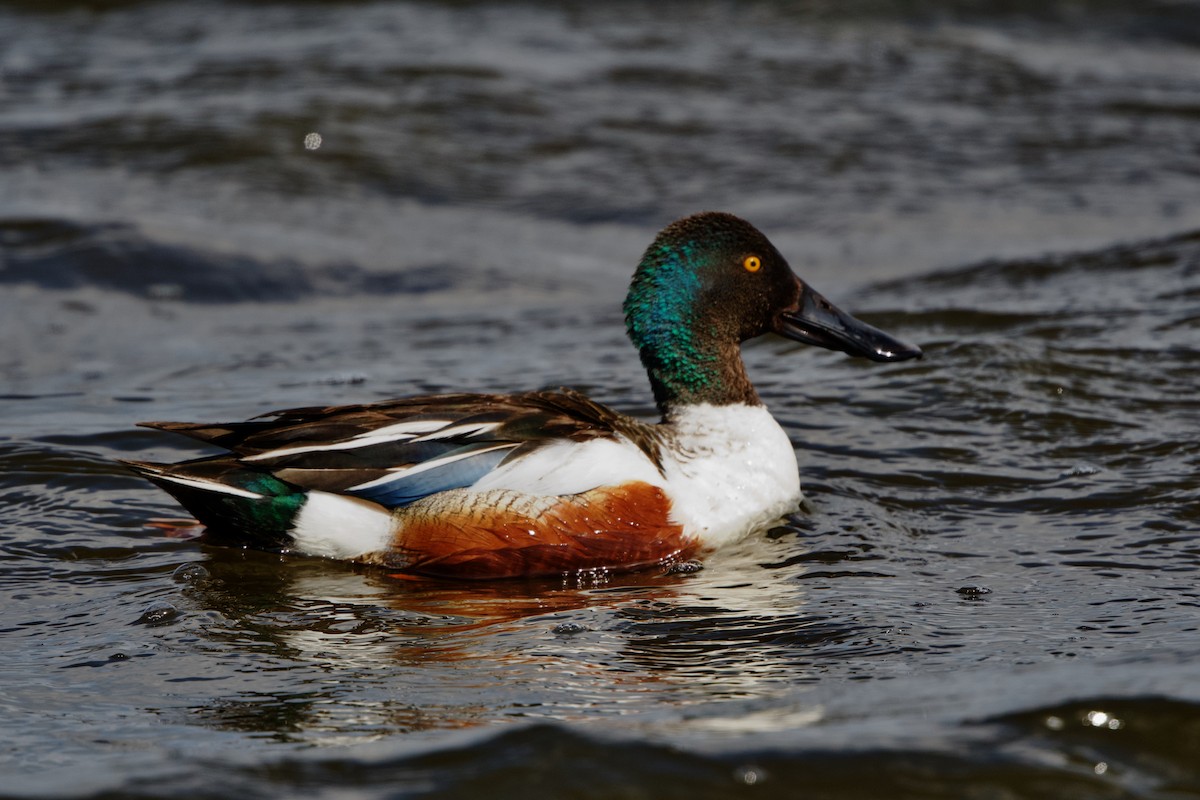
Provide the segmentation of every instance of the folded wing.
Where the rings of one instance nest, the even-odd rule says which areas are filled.
[[[494,469],[554,441],[626,437],[638,444],[657,464],[657,445],[650,427],[619,414],[573,391],[506,395],[437,395],[366,405],[303,408],[277,412],[245,422],[226,424],[143,422],[148,427],[172,431],[228,449],[234,454],[201,461],[234,460],[247,469],[266,472],[298,487],[354,496],[391,508],[402,507],[434,493],[471,486]],[[188,463],[175,468],[186,472]]]

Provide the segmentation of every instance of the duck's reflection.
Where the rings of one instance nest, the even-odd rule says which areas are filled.
[[[223,647],[248,648],[274,672],[274,680],[194,710],[207,724],[287,738],[354,739],[411,730],[465,727],[521,718],[568,719],[680,713],[722,701],[764,700],[814,678],[814,659],[853,653],[867,641],[861,626],[805,612],[800,566],[768,570],[760,564],[765,551],[788,545],[762,538],[714,557],[696,574],[638,574],[584,580],[472,583],[399,580],[384,573],[314,560],[292,560],[218,548],[208,551],[209,580],[192,588],[196,599],[226,620],[205,633]]]

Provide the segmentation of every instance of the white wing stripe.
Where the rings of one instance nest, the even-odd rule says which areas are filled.
[[[358,434],[353,438],[329,444],[307,445],[276,449],[251,456],[243,457],[243,461],[263,461],[299,454],[352,449],[390,442],[408,440],[427,441],[473,435],[490,431],[500,426],[499,422],[479,423],[446,427],[450,422],[446,420],[421,420],[396,424]]]
[[[416,441],[428,441],[461,436],[467,437],[491,431],[501,426],[501,422],[487,422],[447,427],[419,437]]]
[[[367,438],[355,438],[330,444],[299,446],[268,451],[258,454],[244,457],[242,461],[255,461],[268,460],[296,454],[329,451],[355,449],[388,442],[413,439],[415,435],[408,433],[397,433],[390,435],[380,435],[376,433]]]
[[[158,478],[182,485],[189,486],[207,491],[254,499],[264,499],[264,495],[213,481],[208,481],[197,479],[183,478],[178,476],[166,474],[158,474]]]
[[[381,477],[350,487],[345,491],[358,491],[375,487],[419,473],[441,467],[454,462],[497,450],[517,448],[518,443],[505,443],[485,448],[475,449],[465,453],[460,453],[426,461],[415,465],[394,470]]]
[[[436,431],[452,423],[451,419],[422,419],[396,423],[359,434],[358,437],[370,437],[397,434],[409,434],[413,436]]]

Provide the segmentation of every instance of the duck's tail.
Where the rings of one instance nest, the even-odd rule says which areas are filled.
[[[220,456],[175,464],[124,461],[127,467],[169,493],[208,529],[208,534],[221,542],[274,551],[293,550],[311,555],[352,560],[369,559],[389,547],[392,530],[391,513],[377,504],[352,497],[304,489],[263,470],[248,468],[234,458]]]
[[[162,464],[128,461],[123,462],[129,469],[152,482],[170,494],[218,538],[261,549],[276,550],[289,548],[293,545],[292,532],[307,498],[306,492],[265,472],[247,469],[232,458],[213,458],[174,464]]]

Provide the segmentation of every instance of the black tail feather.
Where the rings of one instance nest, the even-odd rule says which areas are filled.
[[[280,550],[291,546],[290,533],[295,517],[305,500],[305,491],[264,472],[246,468],[235,459],[226,456],[173,464],[160,464],[130,461],[122,462],[135,473],[147,479],[174,497],[179,503],[208,528],[208,534],[226,543],[234,543],[265,550]]]

